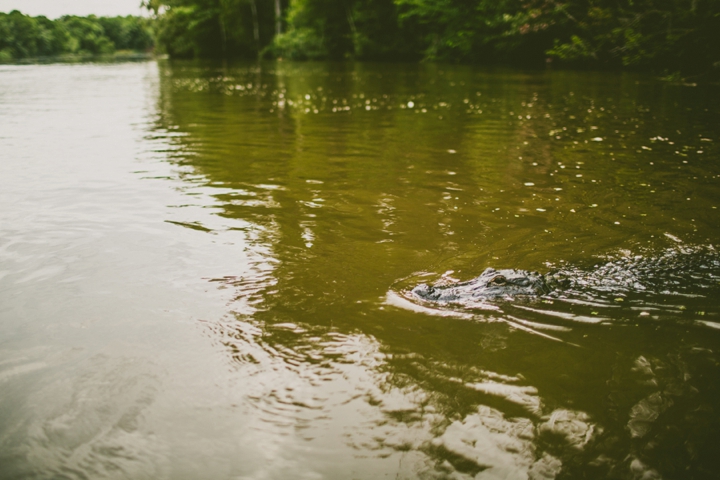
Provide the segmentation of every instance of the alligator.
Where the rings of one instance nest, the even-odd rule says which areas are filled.
[[[441,303],[451,303],[473,301],[481,301],[485,299],[494,299],[521,296],[540,296],[549,294],[563,285],[566,281],[551,274],[545,275],[535,272],[513,269],[503,269],[499,270],[488,268],[479,276],[469,281],[447,285],[438,285],[432,286],[423,283],[412,289],[412,294],[423,300]]]
[[[658,256],[624,256],[599,265],[589,270],[569,267],[544,274],[516,269],[487,269],[479,276],[471,280],[458,283],[429,285],[425,283],[418,285],[411,290],[411,296],[424,301],[445,304],[464,304],[470,307],[474,303],[523,297],[534,297],[566,295],[579,295],[589,300],[612,299],[629,294],[695,296],[704,289],[708,294],[720,285],[720,254],[711,246],[667,249]]]

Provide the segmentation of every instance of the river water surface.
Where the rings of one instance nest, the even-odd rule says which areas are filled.
[[[717,86],[669,85],[648,77],[623,74],[481,70],[458,66],[288,63],[223,65],[159,61],[117,64],[0,66],[0,479],[379,479],[719,478],[720,466],[720,214],[720,94]],[[545,296],[496,298],[469,304],[427,304],[410,293],[415,284],[469,280],[489,267],[558,272],[573,282]]]

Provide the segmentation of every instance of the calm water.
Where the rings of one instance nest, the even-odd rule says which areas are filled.
[[[0,478],[259,479],[379,479],[717,478],[720,465],[720,254],[715,248],[720,236],[720,97],[718,87],[667,85],[642,76],[592,73],[494,71],[438,65],[294,64],[233,65],[152,62],[102,65],[0,66]],[[427,305],[409,293],[416,284],[472,279],[488,267],[559,272],[573,279],[572,287],[541,297],[500,298],[471,305]]]

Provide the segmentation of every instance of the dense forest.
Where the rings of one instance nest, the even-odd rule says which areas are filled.
[[[86,17],[66,16],[54,21],[41,17],[28,17],[16,11],[0,15],[0,60],[71,53],[105,54],[118,50],[145,50],[157,43],[159,50],[175,58],[230,58],[341,59],[409,61],[427,60],[483,64],[500,63],[532,66],[553,62],[591,68],[629,68],[671,73],[720,75],[720,0],[271,0],[143,0],[143,5],[153,13],[152,18],[126,17]]]
[[[20,59],[70,54],[89,55],[111,54],[119,50],[145,51],[153,47],[154,40],[151,28],[152,20],[133,16],[119,17],[90,17],[65,16],[53,21],[42,16],[36,17],[27,16],[16,10],[9,13],[0,13],[0,61],[10,61]]]
[[[719,72],[720,66],[720,2],[715,0],[317,0],[146,0],[144,4],[156,14],[158,44],[173,57],[250,57],[263,56],[293,59],[343,59],[415,61],[430,60],[472,63],[507,63],[537,65],[552,61],[595,68],[632,68],[672,72]]]

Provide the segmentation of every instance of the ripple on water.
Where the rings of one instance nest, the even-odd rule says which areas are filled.
[[[463,319],[492,320],[494,316],[512,326],[550,339],[565,341],[538,331],[545,330],[568,333],[577,325],[606,325],[652,321],[660,321],[670,325],[687,325],[713,328],[716,322],[697,317],[714,317],[720,315],[714,298],[720,291],[720,256],[712,246],[678,246],[656,254],[640,255],[623,254],[588,269],[566,266],[551,273],[549,277],[562,279],[560,285],[548,294],[537,296],[520,295],[514,298],[510,295],[487,298],[469,296],[436,305],[416,297],[410,290],[420,282],[425,282],[426,272],[399,281],[386,296],[386,303],[428,315],[453,316]],[[450,281],[443,276],[436,284],[445,285]]]
[[[31,403],[39,407],[30,413],[20,408],[0,439],[4,450],[2,460],[9,472],[22,477],[37,475],[44,478],[55,477],[111,476],[120,473],[127,478],[158,478],[166,475],[170,467],[165,442],[143,429],[143,416],[155,401],[162,380],[152,370],[142,366],[138,360],[113,358],[105,355],[97,355],[90,359],[93,368],[86,369],[83,375],[70,380],[61,373],[36,392]],[[26,362],[36,355],[46,355],[47,351],[20,353],[20,359],[8,361],[11,366],[0,374],[1,382],[7,381],[10,377],[25,376],[22,380],[15,378],[13,386],[31,379],[37,370],[57,370],[56,363],[72,358],[74,354],[51,355],[48,362]],[[28,463],[18,462],[22,458],[28,459]]]
[[[696,478],[719,470],[714,448],[719,442],[716,341],[718,270],[714,252],[685,246],[682,238],[711,238],[716,232],[715,121],[700,120],[690,95],[614,76],[545,71],[537,74],[480,71],[464,67],[302,63],[219,65],[160,61],[144,65],[2,66],[4,85],[4,145],[9,148],[0,195],[4,222],[0,234],[3,330],[0,371],[0,458],[50,477],[207,478],[584,478]],[[377,302],[393,279],[419,269],[453,270],[466,279],[477,266],[532,268],[568,255],[573,266],[558,268],[576,281],[564,290],[538,298],[509,298],[454,305],[419,304],[401,281]],[[60,361],[49,354],[7,352],[9,342],[85,347],[87,358]],[[666,252],[618,252],[598,258],[591,254],[645,241],[677,244]],[[651,109],[643,104],[658,92]]]
[[[252,324],[240,316],[237,321],[213,326],[213,336],[233,352],[234,364],[246,394],[246,404],[255,419],[254,426],[263,435],[296,436],[308,443],[308,455],[315,455],[318,448],[332,448],[341,458],[346,450],[379,458],[402,458],[417,472],[423,472],[431,478],[443,478],[451,472],[459,478],[482,473],[478,478],[492,478],[496,475],[524,478],[555,478],[562,466],[562,460],[538,446],[539,437],[552,438],[557,452],[581,451],[593,436],[596,428],[586,413],[566,409],[546,410],[537,389],[518,377],[477,369],[467,380],[453,377],[454,366],[440,364],[422,371],[426,359],[383,352],[380,344],[371,337],[361,334],[348,334],[296,322]],[[404,381],[387,366],[389,361],[410,362],[434,383],[452,384],[478,395],[479,407],[459,420],[448,422],[439,392],[413,380]]]

